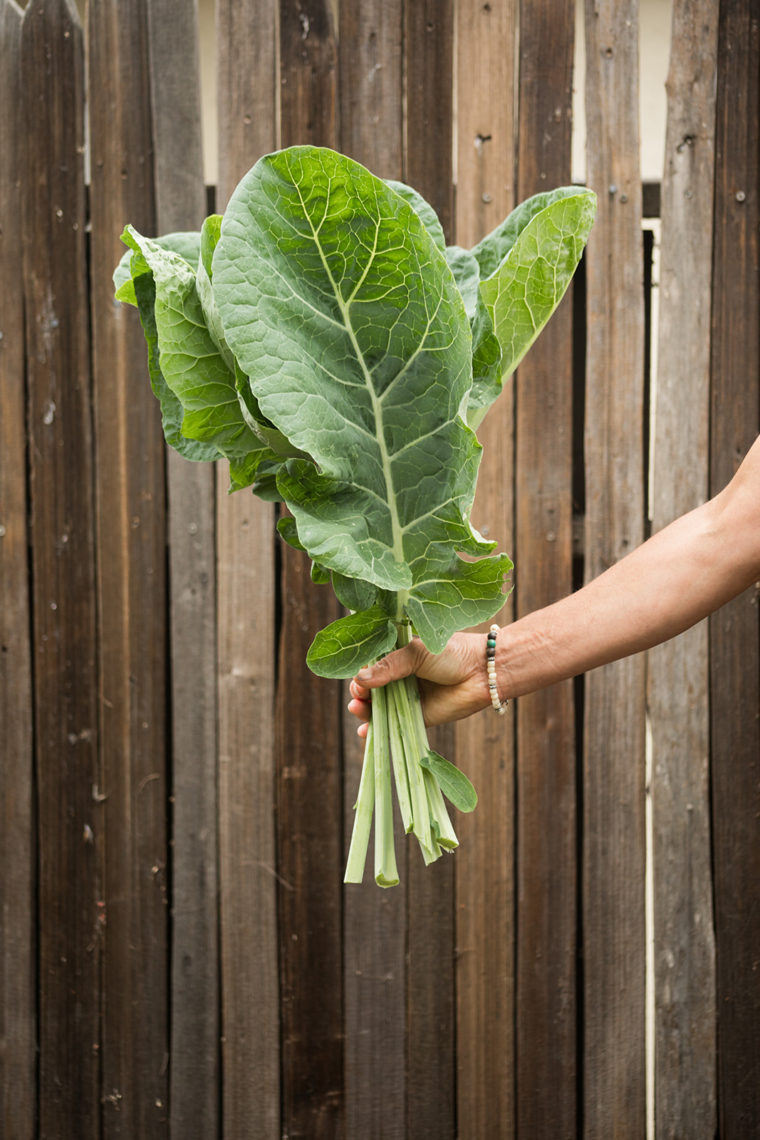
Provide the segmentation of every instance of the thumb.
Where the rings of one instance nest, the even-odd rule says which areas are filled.
[[[355,678],[360,685],[370,688],[381,687],[390,682],[404,678],[413,674],[420,661],[420,655],[418,651],[418,644],[411,642],[409,644],[393,651],[373,665],[361,669]]]

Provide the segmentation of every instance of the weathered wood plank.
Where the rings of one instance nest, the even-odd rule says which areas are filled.
[[[760,718],[758,714],[760,679],[757,590],[750,590],[710,619],[710,676],[712,760],[713,853],[717,958],[718,1066],[719,1127],[722,1140],[734,1140],[760,1133],[760,1036],[760,974],[757,949],[760,942],[760,909],[756,887],[760,874]],[[758,264],[760,137],[757,114],[760,70],[760,5],[754,0],[720,6],[714,250],[710,489],[715,494],[729,479],[760,428]]]
[[[453,180],[451,168],[453,117],[453,84],[454,8],[453,0],[420,0],[419,4],[406,4],[404,34],[405,52],[406,142],[405,165],[405,179],[434,206],[449,241],[454,229],[453,202]]]
[[[88,49],[88,86],[99,97],[90,99],[91,185],[91,302],[98,536],[98,595],[100,639],[101,789],[104,798],[103,882],[107,919],[104,947],[102,1080],[104,1136],[166,1136],[168,1109],[168,954],[166,728],[167,655],[165,477],[160,412],[147,380],[145,350],[134,311],[112,302],[112,270],[123,250],[118,236],[128,220],[145,233],[155,232],[147,25],[144,5],[89,4]]]
[[[457,759],[476,785],[480,800],[474,815],[456,819],[461,848],[456,854],[457,1123],[459,1136],[515,1135],[514,981],[514,765],[512,712],[504,719],[485,713],[455,726]],[[499,223],[514,206],[516,117],[513,96],[517,3],[487,4],[468,0],[457,5],[457,136],[456,241],[469,248]],[[514,388],[511,381],[477,433],[484,449],[473,516],[474,525],[502,550],[513,551]],[[495,619],[505,623],[513,613],[510,601]]]
[[[456,1136],[456,1103],[452,1083],[456,1071],[454,1021],[455,998],[454,919],[454,867],[446,857],[427,869],[415,844],[410,844],[407,861],[407,928],[408,950],[407,983],[407,1135],[451,1137]],[[405,96],[404,178],[429,201],[438,214],[449,241],[453,239],[453,122],[454,6],[451,0],[441,3],[425,2],[404,7]],[[431,734],[431,744],[445,755],[454,756],[454,733],[451,729]]]
[[[170,1127],[173,1134],[186,1135],[196,1131],[211,1140],[219,1135],[219,1012],[216,640],[214,469],[211,464],[189,463],[167,448],[167,464],[171,677],[172,799],[171,878],[172,889],[171,960]],[[148,0],[148,23],[157,233],[199,229],[206,211],[202,161],[197,22],[194,4],[180,19],[176,5],[160,0]]]
[[[217,481],[217,550],[219,715],[219,776],[223,1066],[223,1116],[225,1137],[277,1140],[280,1136],[280,1042],[274,802],[275,558],[273,508],[246,493],[226,494],[227,472],[219,471]],[[277,0],[223,1],[217,5],[217,42],[219,181],[216,207],[222,211],[236,183],[257,158],[277,146]]]
[[[407,1001],[407,1123],[405,1135],[425,1140],[453,1140],[457,1135],[456,1106],[456,1033],[454,860],[446,855],[430,866],[425,867],[417,842],[408,843],[407,874],[407,926],[408,930]],[[431,746],[443,756],[454,757],[455,735],[452,725],[429,732]],[[461,816],[452,811],[452,821],[459,834]]]
[[[586,5],[586,91],[588,183],[599,195],[599,211],[587,252],[586,504],[586,578],[592,578],[639,543],[644,536],[643,469],[643,311],[638,106],[638,6],[636,1],[589,0]],[[585,1074],[584,1124],[588,1139],[639,1138],[645,1133],[645,1056],[644,1023],[645,961],[644,900],[645,862],[644,792],[645,662],[639,655],[592,672],[585,680],[585,750],[583,846],[583,915]]]
[[[715,963],[710,856],[708,665],[707,624],[702,624],[651,652],[648,661],[648,702],[652,739],[652,794],[655,961],[655,1111],[657,1135],[712,1140],[716,1126],[715,1075],[716,1056]],[[677,0],[673,10],[665,167],[662,188],[662,240],[660,266],[658,362],[654,422],[651,516],[654,531],[704,501],[708,494],[711,248],[713,205],[715,103],[718,10],[710,0]]]
[[[339,615],[330,591],[312,585],[309,560],[297,551],[284,551],[280,579],[282,598],[277,703],[277,804],[280,953],[282,1039],[283,1129],[289,1136],[329,1140],[344,1136],[344,1079],[341,940],[343,850],[340,826],[342,801],[340,685],[310,676],[304,658],[315,632]],[[294,717],[294,693],[299,710]]]
[[[15,112],[0,116],[0,220],[0,542],[0,722],[3,739],[3,761],[0,767],[0,936],[0,1132],[10,1140],[28,1140],[34,1133],[36,1105],[35,1023],[36,1011],[34,960],[35,932],[35,838],[32,776],[34,760],[28,563],[23,283],[20,226],[22,207],[21,182],[23,167],[20,64],[21,9],[11,0],[0,2],[0,105]]]
[[[517,706],[517,823],[518,849],[516,1028],[518,1134],[536,1138],[573,1137],[576,1129],[576,931],[577,867],[575,727],[573,683],[569,681],[520,699]],[[516,604],[518,617],[555,601],[572,591],[572,430],[573,418],[572,299],[569,294],[518,370],[516,388]],[[520,30],[518,199],[570,182],[573,49],[575,10],[572,0],[522,3]]]
[[[283,146],[307,144],[336,147],[338,142],[337,97],[338,54],[336,8],[331,0],[280,0],[280,25],[281,125]]]
[[[102,811],[92,800],[96,784],[98,735],[92,437],[85,244],[84,153],[84,76],[82,30],[72,2],[33,0],[25,11],[20,38],[27,157],[23,179],[24,282],[27,358],[35,732],[37,795],[37,916],[39,1096],[36,1125],[40,1135],[96,1136],[100,1112],[98,1077],[98,986],[100,925],[95,841],[101,833]]]
[[[406,968],[407,840],[398,821],[396,846],[401,882],[394,890],[382,891],[372,882],[370,849],[364,886],[344,888],[344,967],[346,1136],[403,1136],[406,1131],[407,1063]],[[402,71],[403,14],[401,0],[371,0],[360,5],[340,5],[340,149],[381,176],[401,178],[403,169],[402,103],[403,86]],[[350,839],[363,753],[356,735],[356,720],[348,715],[344,724],[344,757],[345,855]]]
[[[278,866],[282,880],[278,898],[282,1011],[283,1132],[293,1137],[340,1138],[345,1128],[343,1005],[342,988],[342,828],[336,825],[342,818],[342,732],[340,686],[312,676],[305,664],[306,651],[315,633],[340,613],[331,590],[312,585],[309,559],[288,547],[281,551],[279,655],[276,725]],[[280,0],[281,129],[283,146],[299,143],[337,146],[337,31],[334,6],[327,0]],[[299,715],[293,718],[293,694],[298,693]]]

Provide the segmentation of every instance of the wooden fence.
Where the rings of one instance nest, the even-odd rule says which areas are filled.
[[[147,232],[197,228],[208,206],[202,174],[195,4],[176,0],[89,1],[85,35],[71,0],[0,0],[0,863],[0,1127],[6,1140],[108,1138],[193,1140],[573,1138],[743,1140],[760,1135],[760,641],[755,590],[671,644],[519,701],[505,724],[486,714],[440,732],[439,747],[466,767],[481,794],[477,813],[460,821],[461,851],[428,869],[399,845],[402,886],[344,888],[341,873],[361,757],[341,686],[310,676],[303,659],[313,633],[337,612],[295,551],[274,546],[272,508],[243,492],[228,498],[224,474],[165,455],[135,314],[112,302],[111,274],[125,221]],[[659,338],[649,354],[642,256],[636,0],[587,0],[585,28],[588,183],[599,193],[599,214],[581,278],[483,429],[486,452],[474,522],[516,558],[516,588],[501,621],[557,599],[726,482],[760,429],[758,233],[760,5],[757,0],[676,0],[662,187]],[[450,238],[469,246],[531,192],[570,181],[573,0],[217,0],[219,147],[218,209],[256,157],[280,145],[310,142],[341,148],[384,176],[403,177],[434,202]]]

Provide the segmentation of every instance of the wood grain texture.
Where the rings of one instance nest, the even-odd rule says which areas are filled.
[[[280,116],[283,146],[295,145],[338,146],[338,117],[337,82],[338,72],[337,7],[332,0],[280,0]]]
[[[716,1126],[715,1069],[716,1065],[715,956],[710,851],[708,652],[707,627],[706,622],[649,653],[648,698],[652,744],[651,786],[653,822],[656,1041],[655,1046],[655,1108],[657,1136],[713,1139]],[[714,167],[715,95],[717,55],[717,7],[708,0],[678,0],[673,11],[665,166],[662,190],[662,240],[660,265],[658,358],[653,442],[652,523],[654,531],[704,501],[708,495],[711,259]]]
[[[23,266],[20,228],[24,153],[23,110],[20,76],[21,9],[11,0],[0,2],[0,105],[15,111],[0,118],[0,245],[0,508],[0,722],[3,739],[3,760],[0,766],[0,924],[0,1132],[10,1140],[25,1140],[33,1135],[36,1107],[36,982],[34,966],[35,928],[35,865],[31,619],[28,574],[26,409],[24,343]]]
[[[719,1123],[721,1140],[735,1140],[760,1132],[760,1039],[756,1030],[760,1017],[760,974],[757,949],[760,942],[760,908],[756,886],[760,872],[760,757],[758,591],[749,590],[710,619],[710,678],[712,759],[713,854],[717,956],[718,1070]],[[758,262],[760,136],[758,125],[760,38],[760,4],[747,1],[720,7],[716,155],[710,475],[712,494],[727,484],[760,428],[760,340]]]
[[[459,1136],[515,1135],[514,981],[514,713],[503,718],[485,713],[455,725],[456,760],[472,779],[480,798],[475,813],[456,819],[461,848],[456,854],[457,1119]],[[468,2],[457,5],[457,69],[458,179],[456,191],[456,242],[470,248],[510,212],[514,204],[516,125],[514,73],[517,3],[487,4]],[[514,552],[514,388],[511,380],[477,433],[484,449],[472,519],[477,529],[505,551]],[[494,620],[506,623],[513,613],[511,599]]]
[[[589,580],[641,542],[644,535],[643,411],[643,322],[641,196],[639,165],[637,3],[591,0],[586,5],[586,88],[588,181],[599,197],[598,215],[587,250],[586,496],[585,573]],[[644,804],[645,661],[639,655],[592,672],[585,680],[583,867],[584,1040],[584,1127],[587,1140],[639,1139],[645,1132],[645,1053],[644,1030],[645,953],[644,904],[645,858]]]
[[[457,1135],[456,1104],[456,1056],[455,919],[454,896],[456,856],[444,855],[433,865],[425,866],[416,842],[407,843],[407,1014],[407,1119],[405,1135],[418,1137],[422,1140],[454,1140]],[[429,730],[430,746],[446,758],[454,756],[455,732],[452,725]],[[462,816],[452,809],[451,814],[455,830],[459,833]]]
[[[237,1140],[277,1140],[281,1135],[280,1040],[275,832],[274,683],[276,593],[273,508],[245,492],[229,496],[227,471],[217,472],[217,552],[219,715],[220,928],[222,966],[223,1090],[222,1111],[224,1134]],[[253,0],[243,3],[225,1],[217,5],[217,53],[220,182],[217,188],[217,208],[222,212],[237,181],[261,155],[277,146],[277,0]]]
[[[341,946],[341,919],[343,855],[341,827],[342,807],[340,684],[309,675],[304,659],[315,632],[338,616],[337,604],[327,589],[311,584],[309,559],[289,548],[283,552],[281,573],[282,611],[279,653],[277,707],[277,816],[279,891],[278,905],[282,1012],[283,1129],[289,1136],[329,1140],[344,1136],[344,1078]],[[298,716],[293,715],[293,694],[298,693]]]
[[[90,101],[91,185],[91,307],[98,536],[98,598],[100,641],[101,789],[105,822],[101,856],[107,920],[104,944],[102,1073],[104,1136],[165,1137],[168,1117],[168,1002],[167,783],[167,651],[165,483],[164,452],[159,409],[147,381],[144,343],[138,329],[136,311],[113,302],[112,270],[124,250],[118,238],[127,220],[144,233],[156,232],[149,91],[148,31],[145,6],[95,2],[88,6],[88,85],[99,97]]]
[[[516,1027],[518,1134],[537,1138],[574,1137],[576,1128],[577,1057],[576,998],[577,860],[575,724],[573,684],[569,681],[520,699],[517,705],[517,823],[518,849]],[[567,296],[516,372],[516,605],[518,617],[555,601],[572,591],[572,485],[573,361],[572,296]],[[520,45],[519,103],[518,199],[570,182],[574,3],[545,0],[522,5]]]
[[[364,886],[345,886],[343,902],[346,1136],[403,1137],[407,1130],[408,1059],[407,998],[407,926],[408,858],[416,855],[396,816],[396,849],[401,883],[392,890],[377,889],[372,876],[372,851],[370,847]],[[359,5],[341,5],[339,37],[340,148],[379,176],[401,178],[403,169],[402,74],[403,14],[401,0],[370,0]],[[345,830],[343,857],[347,854],[364,749],[357,738],[355,718],[344,716],[344,808]],[[345,688],[344,704],[351,698]]]
[[[453,83],[454,7],[453,0],[421,0],[405,6],[405,99],[406,103],[404,180],[415,188],[435,208],[449,242],[453,233],[453,175],[450,164],[453,151]]]
[[[447,856],[426,868],[415,843],[410,843],[407,856],[407,1135],[452,1137],[456,1135],[456,1100],[451,1086],[455,1072],[455,1047],[454,866]],[[454,6],[451,2],[404,5],[405,87],[404,179],[429,201],[438,214],[449,242],[453,239],[453,118]],[[432,746],[454,760],[454,731],[450,729],[431,734]],[[457,832],[461,816],[453,821]]]
[[[25,96],[26,163],[23,168],[23,222],[29,448],[30,532],[32,559],[33,650],[36,777],[38,1026],[38,1100],[36,1124],[40,1135],[82,1137],[95,1135],[100,1117],[98,990],[101,932],[95,842],[101,836],[102,812],[91,796],[97,781],[98,711],[97,707],[93,479],[83,155],[84,76],[82,30],[73,4],[49,0],[34,0],[25,10],[21,35],[21,81]]]
[[[170,1130],[185,1136],[195,1130],[210,1140],[219,1136],[219,1042],[218,855],[215,537],[214,470],[212,464],[190,463],[166,448],[168,517],[171,678],[172,806],[171,817],[171,959]],[[202,165],[197,19],[195,6],[149,0],[147,8],[157,233],[199,229],[207,210]]]
[[[340,685],[313,676],[305,664],[306,653],[315,633],[340,614],[332,591],[311,583],[309,558],[280,543],[281,623],[279,633],[276,729],[278,866],[281,878],[278,902],[282,1015],[283,1131],[293,1137],[337,1139],[345,1134],[343,982],[341,965],[343,873],[342,818],[343,814],[342,733]],[[327,0],[280,0],[282,146],[304,143],[337,147],[337,31],[333,5]],[[298,693],[299,716],[293,717],[293,693]]]

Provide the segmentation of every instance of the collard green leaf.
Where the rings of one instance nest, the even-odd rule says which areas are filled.
[[[472,418],[479,408],[489,406],[501,392],[502,383],[501,348],[494,332],[491,318],[480,292],[480,267],[473,253],[458,246],[446,247],[446,257],[461,293],[471,327],[473,382],[467,405],[467,421],[472,425]]]
[[[192,231],[167,234],[153,240],[163,248],[177,253],[193,267],[198,263],[202,235]],[[114,271],[113,278],[116,300],[137,306],[138,302],[135,295],[131,265],[133,250],[129,247],[122,256]]]
[[[168,386],[182,406],[181,435],[188,439],[208,444],[231,460],[233,486],[237,488],[252,483],[261,458],[271,458],[271,451],[250,429],[244,421],[233,375],[226,363],[207,324],[197,288],[195,271],[181,256],[140,235],[131,227],[127,227],[126,237],[142,257],[149,270],[155,292],[153,309],[161,372]]]
[[[445,252],[446,246],[444,233],[439,219],[434,209],[426,199],[413,188],[402,182],[388,179],[385,183],[403,198],[411,206],[422,222],[438,249]]]
[[[239,184],[228,205],[213,262],[213,287],[227,342],[246,376],[261,413],[312,461],[290,460],[278,471],[277,488],[295,517],[299,538],[315,562],[339,574],[400,593],[399,612],[413,595],[420,610],[433,578],[456,584],[447,596],[456,608],[437,608],[443,640],[462,624],[456,598],[476,594],[483,618],[502,604],[503,561],[493,559],[490,573],[457,557],[457,551],[479,556],[494,549],[476,536],[468,523],[481,447],[460,416],[471,386],[471,335],[463,301],[443,255],[416,212],[395,191],[358,164],[334,152],[310,147],[298,147],[263,158]]]
[[[467,316],[471,324],[475,318],[479,297],[480,271],[478,263],[472,252],[458,246],[446,246],[445,251],[445,256],[463,299]]]
[[[429,771],[435,776],[442,791],[451,804],[459,810],[465,812],[472,812],[477,804],[477,794],[473,785],[466,775],[449,761],[431,749],[420,761],[421,766]]]
[[[148,351],[148,369],[152,389],[161,406],[162,426],[166,442],[190,461],[208,461],[220,458],[220,452],[212,445],[188,439],[182,434],[181,427],[184,411],[179,400],[169,387],[161,369],[159,342],[155,318],[155,287],[153,276],[138,247],[133,243],[127,253],[127,262],[131,275],[132,293],[135,298]],[[125,230],[124,241],[133,242]]]
[[[483,270],[488,269],[504,247],[509,246],[506,254],[491,275],[481,282],[480,291],[501,350],[500,381],[494,394],[490,376],[486,385],[474,385],[468,410],[468,422],[476,428],[504,380],[512,373],[535,340],[560,302],[580,260],[595,214],[595,194],[585,190],[565,190],[537,196],[540,202],[546,196],[551,200],[538,209],[533,198],[524,203],[512,225],[507,224],[473,251]]]
[[[514,245],[519,236],[536,214],[568,198],[576,198],[580,195],[588,195],[593,198],[592,193],[576,186],[566,186],[535,194],[521,203],[492,231],[473,247],[472,252],[479,264],[481,281],[494,274]]]
[[[295,520],[289,515],[284,515],[277,520],[276,528],[280,537],[290,546],[300,551],[305,551],[303,545],[299,540],[295,524]]]
[[[505,603],[504,582],[513,565],[506,553],[468,563],[457,557],[443,566],[439,575],[434,562],[428,562],[420,573],[414,589],[410,594],[406,609],[417,633],[432,653],[441,652],[449,638],[449,615],[455,612],[460,623],[459,628],[466,628],[487,620]]]
[[[195,286],[206,326],[211,337],[228,370],[234,375],[236,368],[236,362],[227,344],[211,286],[211,271],[213,252],[218,241],[222,220],[220,215],[212,215],[205,219],[201,232],[200,252],[195,271]]]
[[[331,578],[330,572],[326,570],[317,563],[312,561],[311,567],[310,576],[313,583],[317,585],[326,585],[330,584]]]
[[[375,586],[362,580],[350,579],[334,572],[331,577],[333,589],[340,603],[351,611],[358,611],[370,609],[376,602],[378,591]]]
[[[358,612],[338,619],[317,634],[307,654],[307,663],[310,669],[319,676],[334,678],[350,678],[363,666],[383,655],[395,646],[397,635],[396,627],[378,605],[367,610]]]

